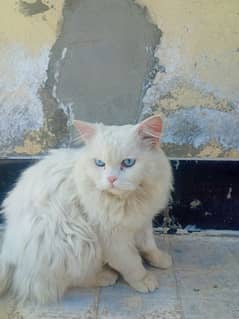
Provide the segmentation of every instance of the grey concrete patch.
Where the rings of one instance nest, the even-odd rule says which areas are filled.
[[[64,20],[59,37],[52,49],[48,72],[48,80],[45,88],[54,96],[69,118],[73,116],[88,121],[101,121],[107,124],[123,124],[136,122],[141,110],[141,99],[143,95],[145,82],[147,82],[148,74],[152,69],[154,63],[153,54],[155,46],[159,43],[161,33],[149,20],[145,11],[130,0],[66,0],[63,14]]]

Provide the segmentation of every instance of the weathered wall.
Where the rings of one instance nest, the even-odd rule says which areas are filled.
[[[72,140],[71,123],[73,118],[119,124],[136,121],[151,113],[161,113],[165,115],[164,148],[169,155],[185,157],[197,156],[206,157],[239,157],[239,135],[237,131],[239,124],[239,0],[197,0],[191,1],[171,0],[56,0],[8,0],[1,3],[0,22],[0,156],[36,155],[50,148],[70,145]]]
[[[59,25],[61,19],[63,4],[63,0],[34,1],[12,0],[1,2],[0,19],[0,118],[0,153],[2,156],[12,154],[24,153],[29,155],[36,154],[45,148],[54,144],[50,139],[54,139],[54,134],[49,127],[48,123],[50,119],[45,111],[49,107],[45,107],[40,95],[40,91],[47,78],[47,72],[51,48],[57,37]]]
[[[171,1],[165,0],[136,0],[142,6],[146,6],[153,20],[162,32],[161,42],[154,55],[158,58],[161,69],[157,74],[152,86],[148,90],[144,97],[144,113],[157,112],[165,114],[166,122],[164,141],[164,147],[171,156],[239,157],[239,92],[238,88],[239,78],[239,0],[199,0],[189,1],[175,0]]]
[[[5,1],[1,6],[0,19],[5,22],[0,24],[0,43],[2,48],[0,52],[0,72],[5,75],[1,77],[0,110],[0,155],[36,155],[50,148],[70,145],[73,137],[71,123],[73,118],[80,118],[91,121],[102,121],[109,124],[120,124],[137,121],[142,107],[142,97],[148,82],[148,75],[154,64],[154,50],[159,41],[161,33],[155,25],[151,23],[149,18],[144,10],[130,0],[17,0]]]

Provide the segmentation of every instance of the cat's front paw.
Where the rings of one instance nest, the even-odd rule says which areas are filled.
[[[146,252],[144,255],[145,259],[149,262],[148,263],[154,267],[164,269],[166,269],[172,266],[172,257],[167,253],[163,251],[159,250],[153,250]]]
[[[161,251],[161,254],[158,262],[156,266],[157,267],[163,269],[167,269],[171,267],[172,265],[172,258],[168,253],[164,252]]]
[[[96,286],[104,287],[114,285],[116,282],[118,278],[118,273],[113,270],[109,268],[105,268],[104,270],[97,275]]]
[[[159,284],[158,280],[153,273],[149,272],[147,272],[147,273],[143,279],[138,281],[130,282],[130,286],[136,290],[143,293],[152,292],[158,288],[159,288]]]

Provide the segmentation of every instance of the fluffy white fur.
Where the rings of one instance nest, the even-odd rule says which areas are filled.
[[[113,284],[119,272],[131,286],[141,292],[152,291],[158,287],[158,282],[151,272],[147,271],[143,266],[141,256],[154,266],[164,268],[170,267],[171,261],[170,256],[158,249],[155,243],[152,230],[152,220],[155,214],[167,205],[172,185],[172,176],[169,162],[159,145],[159,137],[162,127],[161,119],[156,115],[137,125],[115,126],[107,126],[76,121],[76,125],[86,145],[79,149],[57,150],[25,171],[14,188],[4,201],[2,211],[6,215],[7,225],[0,260],[0,293],[4,293],[9,287],[19,300],[28,300],[39,303],[46,303],[59,299],[68,288],[75,286],[101,286]],[[127,158],[137,159],[135,165],[129,168],[120,168],[120,163]],[[97,167],[93,159],[100,159],[106,163],[106,167]],[[118,178],[113,186],[109,182],[107,177],[112,174]]]

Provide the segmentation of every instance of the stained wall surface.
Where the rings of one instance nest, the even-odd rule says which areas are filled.
[[[170,156],[189,157],[193,156],[206,157],[220,157],[239,158],[239,152],[239,68],[239,2],[235,0],[199,0],[187,1],[175,0],[171,1],[163,0],[136,0],[140,5],[147,8],[153,21],[162,32],[161,42],[154,55],[158,57],[160,66],[152,85],[147,91],[144,97],[144,114],[152,112],[166,114],[165,125],[164,146]]]
[[[72,120],[76,118],[91,121],[102,121],[107,124],[134,123],[151,114],[161,113],[164,118],[164,127],[163,148],[171,157],[216,157],[239,158],[239,89],[239,2],[235,0],[197,0],[191,1],[171,0],[57,0],[8,0],[1,3],[0,22],[0,156],[29,156],[41,154],[52,148],[67,147],[71,145],[73,137]]]

